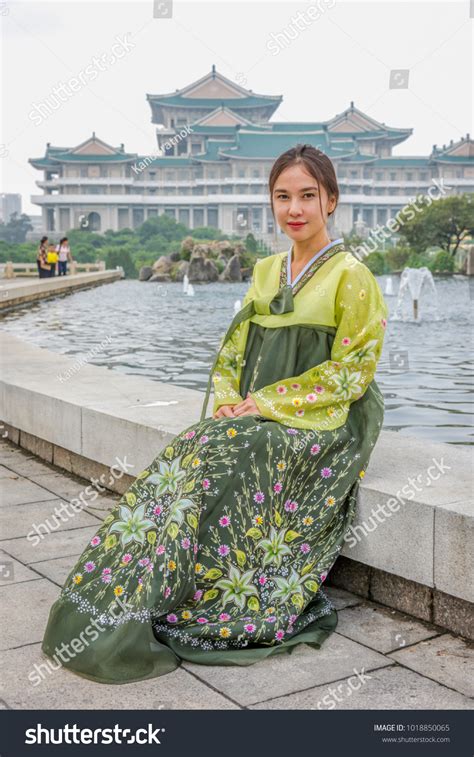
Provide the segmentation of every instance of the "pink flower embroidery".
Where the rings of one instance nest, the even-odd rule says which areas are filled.
[[[99,536],[95,536],[91,539],[90,543],[93,547],[97,546],[101,543],[101,539]]]
[[[315,402],[317,400],[317,396],[315,393],[311,393],[307,395],[306,396],[306,400],[311,403]]]
[[[203,489],[208,490],[210,486],[210,480],[208,479],[203,479],[202,484]]]
[[[166,616],[168,622],[171,623],[176,623],[178,619],[176,615],[173,613],[171,613]]]
[[[230,524],[230,517],[226,516],[222,516],[219,520],[219,525],[221,525],[223,527],[229,526]]]
[[[276,389],[277,393],[280,394],[285,394],[287,391],[287,387],[284,385],[278,385]]]
[[[156,549],[156,553],[157,555],[161,555],[164,554],[165,550],[165,546],[163,545],[159,545]]]
[[[189,431],[184,435],[186,439],[192,439],[195,435],[196,432],[194,431]]]
[[[221,613],[219,616],[219,620],[225,622],[230,620],[231,618],[231,616],[227,613]]]
[[[320,445],[316,444],[311,446],[310,453],[313,455],[318,454],[321,448]]]
[[[158,516],[160,515],[162,511],[162,507],[160,505],[156,505],[153,511],[154,514]]]
[[[321,471],[321,477],[326,478],[328,478],[332,476],[332,469],[328,467],[324,467]]]
[[[282,490],[282,484],[279,482],[278,482],[273,486],[273,490],[277,493],[280,493]]]

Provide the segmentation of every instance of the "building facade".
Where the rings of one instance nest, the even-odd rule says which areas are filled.
[[[20,217],[22,210],[22,198],[20,194],[6,193],[0,195],[0,221],[6,224],[10,220],[12,215],[16,214]]]
[[[268,175],[276,157],[297,143],[309,143],[326,153],[334,163],[341,192],[339,203],[332,225],[336,233],[347,233],[362,225],[369,229],[384,224],[417,195],[426,193],[433,183],[443,180],[450,195],[474,191],[474,143],[468,135],[441,147],[434,145],[429,156],[393,156],[392,149],[412,135],[412,129],[390,127],[375,120],[355,107],[354,103],[328,121],[311,123],[269,121],[282,101],[282,96],[258,95],[236,84],[219,73],[213,65],[211,73],[175,93],[147,95],[156,129],[157,151],[152,156],[125,152],[124,144],[114,148],[94,135],[76,147],[58,147],[48,144],[43,158],[31,158],[29,162],[43,174],[37,184],[43,193],[32,197],[32,201],[41,207],[44,233],[60,235],[73,228],[86,228],[99,232],[137,227],[150,217],[166,213],[191,229],[201,226],[217,227],[225,233],[252,234],[270,244],[278,240],[268,198]]]

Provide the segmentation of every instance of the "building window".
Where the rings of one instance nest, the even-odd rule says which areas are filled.
[[[383,180],[383,172],[379,172],[381,171],[377,172],[376,173],[375,177],[377,181],[379,181]]]
[[[406,172],[406,180],[408,181],[412,181],[413,179],[413,173],[411,172]]]
[[[178,211],[178,221],[183,224],[187,227],[189,228],[189,219],[190,213],[189,209],[185,208],[180,208]]]
[[[252,229],[256,232],[260,233],[262,230],[262,208],[254,207],[252,210]]]
[[[246,169],[244,168],[239,168],[237,171],[237,176],[240,177],[245,177],[246,175]]]
[[[118,208],[118,230],[130,227],[129,226],[129,208]]]
[[[170,181],[175,180],[175,171],[168,170],[166,171],[165,172],[165,179],[166,181]]]
[[[424,181],[428,179],[428,175],[427,172],[420,172],[420,180]]]
[[[164,213],[169,216],[175,219],[176,214],[175,212],[175,208],[165,208]]]
[[[395,181],[397,177],[396,172],[390,172],[389,176],[390,180],[391,181]]]
[[[357,178],[358,176],[358,171],[356,170],[351,170],[350,173],[350,177],[353,178]]]
[[[200,208],[194,208],[193,213],[193,228],[201,227],[204,226],[204,209]]]
[[[133,228],[135,229],[144,223],[144,209],[142,208],[133,208],[132,213],[133,224]]]
[[[207,216],[207,225],[213,227],[217,228],[218,226],[218,209],[209,207],[208,209]]]

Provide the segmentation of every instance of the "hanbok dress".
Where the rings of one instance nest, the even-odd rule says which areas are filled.
[[[98,682],[125,683],[160,676],[175,669],[183,660],[210,665],[250,665],[271,655],[292,652],[301,642],[318,649],[337,626],[337,613],[322,585],[338,556],[355,514],[359,487],[383,421],[384,400],[374,378],[383,343],[387,309],[377,281],[368,268],[344,248],[343,240],[335,240],[311,259],[295,280],[291,281],[292,250],[258,260],[243,304],[220,343],[211,373],[200,420],[179,433],[137,477],[85,547],[51,609],[41,649],[55,662]],[[205,415],[212,382],[214,389],[213,413],[223,404],[236,404],[250,394],[260,413],[216,420]]]

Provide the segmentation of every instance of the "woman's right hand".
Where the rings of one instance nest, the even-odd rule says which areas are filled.
[[[231,418],[235,417],[233,411],[233,405],[222,405],[213,415],[213,419],[218,419],[222,417],[231,417]]]

